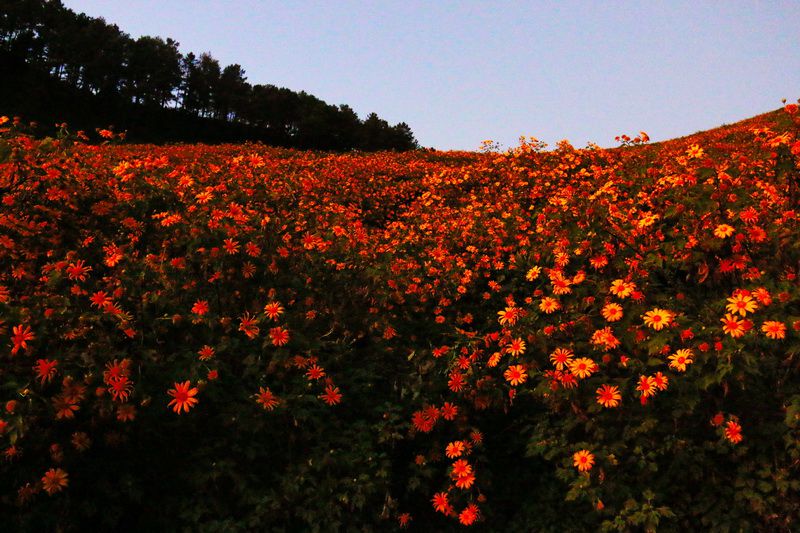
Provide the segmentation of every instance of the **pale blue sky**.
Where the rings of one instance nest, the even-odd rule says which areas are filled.
[[[611,147],[617,134],[647,131],[654,141],[670,138],[729,123],[780,107],[780,98],[800,98],[800,1],[635,2],[369,1],[143,0],[63,0],[66,7],[113,22],[132,36],[155,35],[177,39],[183,52],[210,52],[223,64],[240,63],[250,81],[304,90],[332,104],[348,103],[363,119],[372,110],[390,122],[407,121],[422,145],[444,149],[477,149],[483,139],[492,139],[507,147],[516,146],[519,135],[534,136],[551,144],[565,137],[578,147],[590,141]]]

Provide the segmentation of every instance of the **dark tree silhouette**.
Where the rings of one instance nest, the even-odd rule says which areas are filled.
[[[407,150],[418,145],[409,126],[403,123],[392,126],[373,113],[362,122],[351,107],[330,105],[312,95],[270,85],[250,85],[240,64],[233,64],[223,67],[208,51],[198,56],[191,52],[181,55],[178,42],[170,38],[143,36],[135,39],[104,20],[73,12],[57,0],[0,0],[0,114],[21,116],[49,125],[66,121],[75,127],[92,129],[113,124],[135,140],[154,142],[181,141],[228,142],[254,140],[285,146],[329,150]]]

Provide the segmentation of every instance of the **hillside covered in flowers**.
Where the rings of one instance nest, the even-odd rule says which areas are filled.
[[[564,140],[550,150],[533,138],[508,151],[331,154],[254,145],[121,145],[110,131],[95,145],[67,137],[34,140],[18,122],[0,118],[0,523],[12,530],[371,531],[388,530],[579,531],[794,530],[800,516],[800,114],[793,103],[776,112],[673,141],[649,144],[646,134],[619,137],[620,147],[576,149]]]

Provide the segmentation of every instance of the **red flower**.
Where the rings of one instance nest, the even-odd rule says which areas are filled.
[[[323,368],[315,364],[310,367],[306,373],[307,378],[310,380],[318,380],[325,376],[325,372]]]
[[[240,317],[240,322],[239,331],[244,332],[247,337],[251,339],[255,338],[260,333],[260,328],[256,324],[256,319],[249,314],[249,312],[247,312]]]
[[[476,504],[470,502],[467,506],[459,515],[459,520],[462,525],[468,526],[473,524],[477,519],[479,515],[479,510]]]
[[[269,334],[271,341],[274,346],[282,346],[287,345],[290,339],[290,335],[288,330],[282,327],[277,327],[270,329]]]
[[[45,491],[50,495],[57,493],[64,489],[68,484],[68,474],[60,468],[55,469],[51,469],[46,472],[42,478],[42,484]]]
[[[205,345],[198,351],[199,359],[202,361],[207,361],[214,357],[215,351],[213,347]]]
[[[56,368],[58,364],[57,360],[38,359],[34,367],[37,377],[41,382],[43,384],[52,380],[57,371]]]
[[[737,422],[731,419],[727,424],[723,432],[726,439],[727,439],[733,444],[737,444],[743,440],[743,437],[741,433],[742,429],[741,425]]]
[[[272,393],[269,388],[260,387],[259,392],[255,395],[257,403],[258,403],[266,410],[272,411],[280,402],[279,398]]]
[[[11,353],[12,355],[16,355],[19,350],[28,348],[27,341],[35,340],[35,336],[29,326],[17,325],[12,328],[12,339],[13,347]]]
[[[442,417],[446,420],[453,420],[458,412],[458,407],[448,402],[445,402],[441,409],[441,413]]]
[[[398,516],[398,521],[401,528],[406,528],[410,522],[412,518],[410,514],[411,513],[403,513],[399,515]]]
[[[85,266],[83,260],[79,260],[76,262],[70,264],[67,268],[67,272],[69,280],[74,280],[85,281],[86,276],[93,268]]]
[[[325,392],[321,396],[321,397],[325,403],[331,406],[338,404],[341,400],[342,396],[338,387],[336,387],[331,384],[326,386]]]
[[[191,310],[193,314],[194,313],[201,316],[206,314],[209,310],[209,303],[205,300],[197,300],[194,304]]]
[[[168,403],[176,413],[181,414],[181,410],[187,412],[198,403],[198,399],[195,397],[199,391],[196,387],[190,388],[190,381],[186,381],[182,383],[175,383],[174,388],[169,390],[168,394],[174,398]]]
[[[452,511],[452,507],[449,503],[447,493],[443,492],[434,494],[432,499],[432,503],[435,511],[443,513],[449,515]]]

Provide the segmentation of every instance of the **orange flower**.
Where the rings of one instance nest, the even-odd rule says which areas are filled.
[[[668,378],[661,372],[657,372],[651,379],[656,389],[662,391],[668,389]]]
[[[630,296],[636,289],[636,285],[632,282],[627,282],[621,279],[618,279],[613,281],[610,287],[611,293],[620,298],[626,298]]]
[[[617,386],[612,386],[604,384],[596,390],[597,396],[597,403],[605,407],[610,408],[617,407],[621,400],[621,395]]]
[[[609,303],[603,307],[602,311],[602,315],[606,321],[611,322],[617,321],[621,319],[623,315],[623,311],[622,307],[618,304],[614,303]]]
[[[553,288],[553,293],[557,295],[561,295],[570,294],[573,290],[570,288],[571,280],[565,279],[561,273],[551,275],[551,281]]]
[[[468,461],[464,459],[459,459],[453,463],[453,468],[452,473],[453,477],[463,477],[472,474],[472,468]]]
[[[42,484],[45,491],[50,495],[59,492],[68,486],[68,476],[67,472],[60,468],[51,469],[46,472],[42,478]]]
[[[734,338],[742,337],[746,331],[746,327],[744,321],[741,321],[734,315],[727,313],[721,321],[723,324],[723,332],[730,335]]]
[[[655,394],[656,390],[656,384],[654,380],[650,377],[643,375],[641,375],[639,381],[637,385],[636,390],[640,392],[641,396],[641,401],[642,405],[647,404],[647,399]]]
[[[589,471],[593,467],[595,460],[594,455],[589,451],[584,449],[574,453],[573,456],[573,464],[579,471],[584,472]]]
[[[453,459],[461,456],[464,452],[466,448],[462,441],[456,441],[449,443],[446,447],[445,453],[447,457]]]
[[[765,333],[768,338],[775,339],[784,339],[786,335],[786,328],[785,324],[779,321],[765,321],[762,325],[761,331]]]
[[[516,386],[521,384],[525,382],[528,376],[525,367],[522,365],[511,365],[504,373],[505,378],[512,386]]]
[[[456,487],[465,490],[470,488],[474,484],[475,480],[475,474],[469,474],[467,475],[458,477],[455,479],[455,483]]]
[[[264,311],[268,318],[272,320],[276,320],[280,315],[284,313],[284,309],[282,305],[278,302],[270,302],[264,307]]]
[[[551,297],[543,297],[539,305],[539,309],[546,314],[550,314],[557,310],[561,308],[560,303],[555,299]]]
[[[590,341],[593,345],[603,347],[607,350],[611,350],[618,347],[621,343],[615,336],[611,327],[608,326],[600,330],[596,330],[593,334]]]
[[[199,400],[195,397],[199,391],[196,387],[190,388],[190,381],[186,381],[182,383],[175,383],[173,389],[168,390],[168,394],[174,398],[168,403],[177,414],[181,414],[181,410],[186,413],[197,404]]]
[[[520,355],[524,353],[526,349],[526,344],[523,339],[517,338],[512,341],[506,348],[507,352],[514,356]]]
[[[557,370],[562,370],[570,364],[574,355],[573,351],[568,348],[558,348],[550,355],[550,359],[552,363],[553,363]]]

